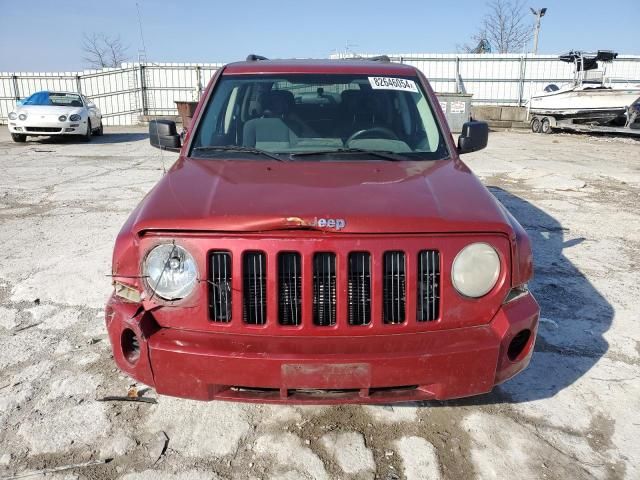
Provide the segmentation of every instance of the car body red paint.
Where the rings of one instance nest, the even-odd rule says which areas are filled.
[[[106,307],[106,321],[116,364],[135,379],[155,387],[159,393],[203,400],[219,399],[266,402],[326,403],[371,403],[454,398],[485,393],[526,367],[531,357],[538,324],[538,305],[526,290],[508,302],[509,293],[525,285],[532,275],[531,245],[522,227],[488,191],[460,159],[443,114],[428,83],[420,72],[405,65],[366,61],[253,61],[228,65],[214,76],[201,100],[177,162],[131,214],[117,238],[113,258],[114,279],[143,295],[138,303],[113,294]],[[451,155],[438,161],[276,162],[258,158],[205,160],[188,156],[192,135],[202,119],[203,111],[222,76],[275,74],[355,74],[413,77],[426,91]],[[214,249],[231,253],[231,322],[213,323],[209,315],[210,281],[202,278],[192,293],[182,300],[167,301],[153,295],[141,277],[141,266],[147,252],[157,244],[170,241],[189,250],[202,277],[210,270],[209,255]],[[487,295],[474,300],[456,292],[450,277],[453,260],[461,249],[473,242],[487,242],[497,251],[502,269],[495,286]],[[315,252],[335,252],[337,265],[336,324],[331,326],[315,326],[311,315],[313,258]],[[357,326],[347,324],[348,295],[345,268],[349,252],[364,251],[371,253],[371,323]],[[242,253],[258,250],[266,256],[266,324],[249,326],[242,321]],[[301,257],[302,324],[290,327],[278,324],[277,286],[279,252],[298,252]],[[406,318],[403,323],[387,324],[382,321],[382,257],[386,251],[404,251],[409,263],[406,272]],[[440,252],[440,314],[436,321],[416,322],[416,291],[419,281],[412,260],[425,248]],[[125,330],[134,331],[140,347],[135,356],[128,355],[122,337]],[[530,333],[515,356],[508,353],[513,339],[522,331]],[[340,230],[319,227],[318,218],[345,220]]]

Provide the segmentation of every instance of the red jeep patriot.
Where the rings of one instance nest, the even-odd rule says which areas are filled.
[[[251,55],[246,61],[219,68],[202,98],[183,141],[173,121],[150,121],[151,145],[180,152],[179,159],[133,212],[117,237],[113,258],[114,292],[106,306],[106,322],[116,364],[125,372],[163,394],[189,398],[302,403],[372,403],[454,398],[484,393],[524,369],[531,358],[540,309],[526,287],[532,273],[532,252],[526,232],[458,157],[487,146],[488,125],[474,121],[466,123],[456,145],[428,80],[417,69],[381,58],[370,60],[271,60]]]

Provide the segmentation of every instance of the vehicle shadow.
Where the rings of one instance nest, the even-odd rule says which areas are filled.
[[[124,143],[142,140],[148,138],[148,133],[144,132],[109,132],[107,129],[102,136],[93,135],[89,141],[85,141],[82,137],[70,135],[68,136],[32,137],[28,139],[29,143],[33,142],[43,144],[69,144],[73,143],[80,144],[101,144]]]
[[[533,356],[530,365],[520,374],[496,388],[489,394],[443,402],[425,402],[424,405],[477,405],[526,402],[552,397],[581,378],[605,355],[609,346],[603,335],[611,326],[614,313],[613,307],[585,276],[565,255],[565,251],[587,240],[583,238],[565,239],[565,235],[568,231],[559,221],[535,205],[498,187],[488,187],[494,195],[508,209],[526,230],[532,242],[534,256],[535,274],[529,286],[541,309],[541,319]]]
[[[149,136],[147,132],[109,132],[107,128],[102,136],[93,136],[89,143],[103,144],[114,143],[123,143],[141,140],[148,139]]]

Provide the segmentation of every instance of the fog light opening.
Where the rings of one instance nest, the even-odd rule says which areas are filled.
[[[514,361],[521,355],[528,343],[531,336],[531,332],[529,329],[525,329],[516,334],[510,343],[508,348],[507,355],[510,361]]]
[[[140,356],[140,346],[139,341],[134,331],[130,329],[124,329],[121,336],[121,348],[124,356],[127,361],[132,364],[135,364],[138,360]]]

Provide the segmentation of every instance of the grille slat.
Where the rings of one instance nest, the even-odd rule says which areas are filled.
[[[406,286],[405,263],[405,256],[404,252],[396,251],[384,252],[383,271],[383,321],[387,324],[396,324],[405,322],[406,304]]]
[[[439,317],[440,295],[440,255],[438,251],[432,250],[425,250],[418,253],[417,288],[417,294],[418,298],[417,305],[417,321],[422,322],[435,320]]]
[[[210,318],[216,322],[230,322],[232,317],[231,262],[231,255],[227,252],[213,252],[210,257],[211,273],[211,280],[209,285],[210,297]]]
[[[332,326],[336,324],[336,256],[332,253],[315,253],[314,258],[313,287],[313,321],[315,325],[322,326]]]
[[[348,321],[350,325],[369,325],[371,317],[371,295],[370,254],[366,252],[354,252],[349,255],[348,290]]]
[[[279,253],[278,260],[278,280],[279,300],[278,309],[279,323],[283,325],[297,326],[301,324],[302,314],[301,316],[302,300],[301,289],[302,285],[301,268],[301,259],[300,254],[293,252]]]
[[[243,259],[243,319],[245,323],[255,325],[262,325],[266,323],[266,255],[262,252],[245,252]]]

